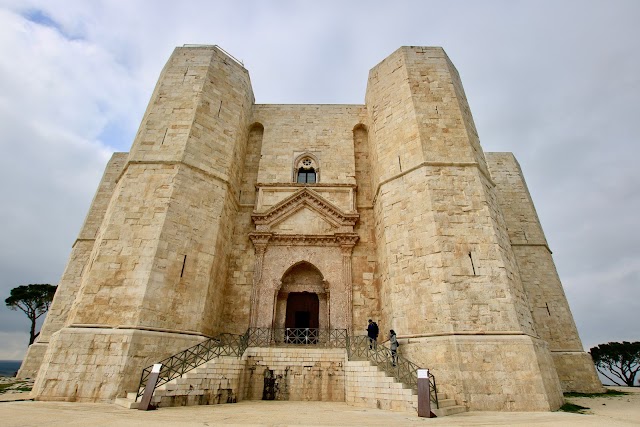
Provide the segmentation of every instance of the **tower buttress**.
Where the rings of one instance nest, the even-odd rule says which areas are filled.
[[[442,48],[402,47],[370,71],[366,102],[370,117],[375,209],[383,318],[399,334],[411,337],[410,344],[404,348],[410,359],[427,364],[444,377],[441,381],[451,394],[471,408],[488,410],[521,409],[554,410],[562,404],[562,392],[546,343],[538,338],[494,188],[457,73]],[[509,395],[502,393],[500,387],[514,389]],[[539,366],[539,372],[532,376],[531,366]],[[529,377],[523,389],[519,378]]]
[[[74,363],[75,400],[96,400],[111,399],[127,390],[135,390],[138,373],[152,357],[167,356],[218,332],[228,257],[228,242],[237,208],[237,194],[254,99],[247,70],[215,46],[177,48],[163,70],[105,214],[65,328],[52,338],[48,352],[34,388],[39,400],[56,399],[67,395],[69,385],[64,375],[69,363]],[[104,387],[98,386],[105,372],[120,378]],[[93,350],[87,354],[81,350],[87,346]]]
[[[492,176],[495,181],[499,204],[504,215],[512,248],[515,256],[522,281],[529,301],[536,330],[540,337],[548,343],[563,390],[569,392],[598,393],[604,390],[598,377],[592,359],[584,350],[546,239],[519,164],[512,153],[486,153],[487,162]]]

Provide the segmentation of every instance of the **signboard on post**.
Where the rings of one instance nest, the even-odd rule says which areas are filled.
[[[418,416],[423,417],[430,418],[435,416],[431,411],[430,396],[429,369],[418,369],[417,373],[418,393]]]
[[[154,364],[151,372],[149,375],[146,385],[145,391],[139,406],[138,407],[139,410],[145,410],[156,409],[150,404],[158,379],[162,364]]]

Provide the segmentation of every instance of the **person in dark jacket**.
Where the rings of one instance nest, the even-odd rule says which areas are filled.
[[[377,338],[379,334],[379,329],[377,324],[370,319],[368,321],[367,333],[369,340],[370,349],[372,349],[377,346]]]

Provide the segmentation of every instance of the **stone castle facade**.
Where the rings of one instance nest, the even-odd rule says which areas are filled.
[[[108,164],[65,271],[38,341],[31,346],[19,375],[37,377],[34,392],[40,400],[109,401],[137,388],[141,368],[221,332],[243,333],[248,327],[346,329],[353,334],[364,334],[368,318],[377,319],[383,333],[394,328],[402,343],[401,354],[436,374],[440,388],[470,409],[505,410],[553,410],[562,404],[562,391],[602,391],[592,361],[583,348],[547,243],[519,165],[511,153],[483,153],[457,70],[441,48],[402,47],[370,70],[365,105],[256,105],[247,69],[216,46],[187,46],[176,49],[164,68],[129,153],[115,153]]]

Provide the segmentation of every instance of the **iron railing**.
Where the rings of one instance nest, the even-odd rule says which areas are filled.
[[[262,328],[250,328],[242,335],[237,335],[225,333],[213,338],[208,339],[185,350],[158,362],[161,366],[158,380],[154,389],[217,357],[224,356],[234,356],[241,357],[248,347],[264,347],[294,345],[301,345],[328,348],[346,348],[349,360],[365,358],[401,383],[417,391],[417,370],[420,369],[416,364],[398,354],[393,355],[390,349],[381,344],[372,343],[367,336],[356,336],[350,337],[345,329],[285,328],[280,329]],[[136,398],[136,402],[144,393],[153,365],[150,365],[142,371]],[[430,400],[439,408],[435,377],[429,372]]]
[[[247,332],[243,335],[236,335],[224,333],[217,337],[208,339],[185,350],[158,362],[161,366],[159,377],[154,389],[176,378],[216,357],[223,356],[242,356],[247,347]],[[141,397],[144,392],[153,364],[144,369],[142,373],[136,397],[136,401]]]
[[[264,347],[288,345],[298,345],[313,346],[327,348],[345,348],[347,344],[348,336],[346,329],[327,329],[305,328],[283,328],[279,329],[263,328],[250,328],[247,332],[247,345],[253,347]]]
[[[400,382],[417,392],[418,382],[417,372],[420,367],[409,360],[398,354],[393,355],[392,351],[384,345],[379,343],[373,342],[366,336],[353,336],[348,338],[347,351],[350,360],[364,358],[369,361]],[[431,402],[439,409],[435,377],[429,372],[430,398]]]

